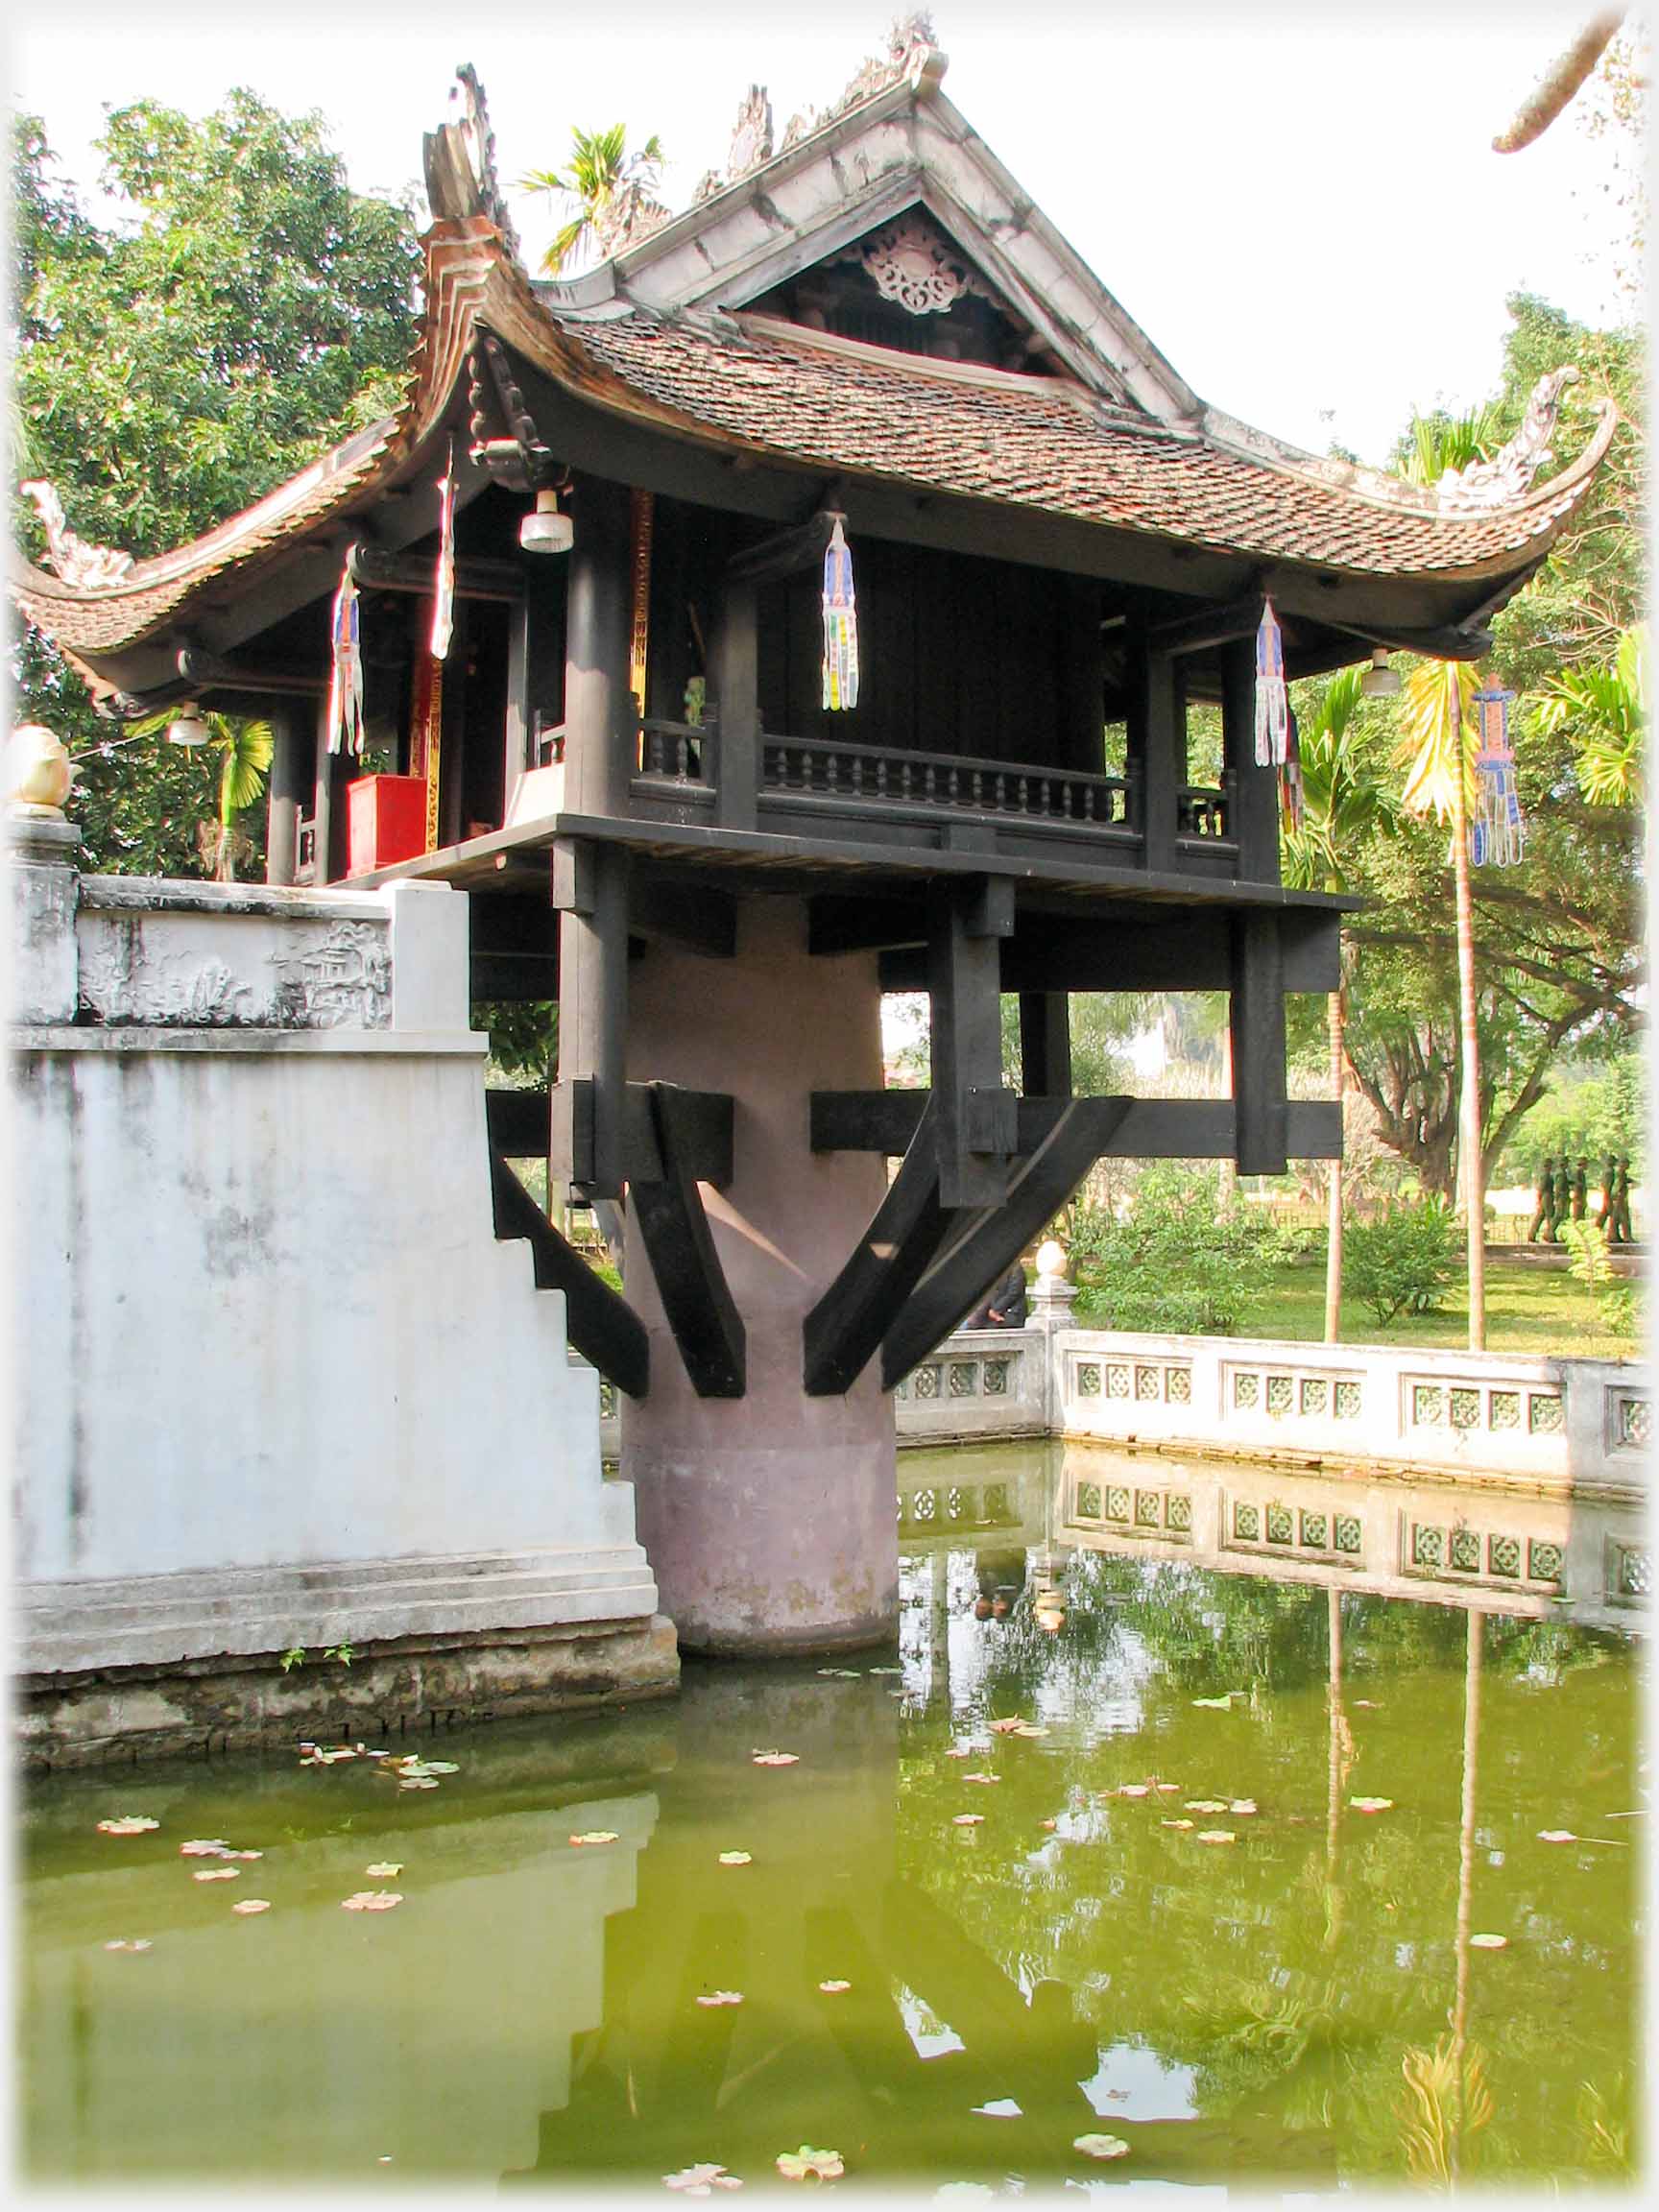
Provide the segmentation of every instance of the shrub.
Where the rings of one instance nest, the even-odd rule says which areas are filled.
[[[1572,1276],[1591,1291],[1602,1325],[1616,1338],[1627,1338],[1635,1334],[1635,1304],[1631,1286],[1616,1278],[1611,1264],[1607,1233],[1599,1222],[1584,1219],[1563,1223],[1558,1236],[1571,1254],[1569,1265]]]
[[[1344,1239],[1345,1283],[1383,1327],[1404,1311],[1419,1315],[1439,1309],[1456,1275],[1457,1222],[1445,1199],[1434,1197],[1414,1208],[1388,1212],[1377,1223],[1350,1223]]]
[[[1139,1182],[1132,1216],[1119,1222],[1107,1210],[1078,1207],[1072,1222],[1072,1257],[1086,1282],[1080,1310],[1091,1325],[1126,1330],[1190,1334],[1231,1334],[1248,1305],[1264,1291],[1283,1254],[1280,1234],[1238,1203],[1218,1209],[1213,1179],[1191,1180],[1176,1168],[1149,1169]]]

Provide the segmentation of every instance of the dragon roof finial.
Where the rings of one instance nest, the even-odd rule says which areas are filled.
[[[119,585],[134,566],[134,556],[124,550],[87,544],[68,526],[60,494],[49,480],[39,479],[21,483],[19,490],[34,500],[47,538],[49,562],[60,580],[77,589],[92,589]]]
[[[1513,504],[1527,495],[1540,468],[1551,458],[1551,445],[1563,391],[1580,373],[1568,363],[1539,378],[1532,391],[1519,430],[1494,457],[1460,469],[1449,469],[1436,481],[1437,503],[1442,513],[1478,513]]]

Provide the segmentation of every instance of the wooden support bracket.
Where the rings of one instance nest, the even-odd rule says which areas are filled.
[[[929,1100],[915,1129],[897,1176],[847,1263],[805,1318],[805,1390],[812,1396],[840,1395],[852,1387],[937,1253],[952,1219],[940,1204],[934,1110]]]
[[[530,1241],[536,1287],[564,1291],[566,1304],[566,1334],[569,1345],[626,1394],[643,1400],[649,1385],[649,1339],[643,1325],[623,1298],[611,1288],[549,1221],[514,1172],[500,1149],[491,1143],[490,1158],[494,1234],[500,1239],[524,1238]]]
[[[647,1094],[651,1133],[661,1169],[659,1178],[629,1181],[630,1211],[651,1265],[665,1313],[692,1384],[699,1397],[732,1399],[745,1395],[746,1334],[713,1244],[695,1172],[692,1111],[676,1086],[655,1083],[639,1087]]]

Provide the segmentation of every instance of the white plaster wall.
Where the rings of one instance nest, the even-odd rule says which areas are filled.
[[[342,928],[364,930],[366,900],[147,884],[124,1025],[88,1022],[88,992],[36,993],[15,1004],[35,1019],[12,1028],[13,1159],[9,1206],[14,1298],[14,1575],[36,1594],[65,1582],[116,1581],[129,1603],[143,1600],[142,1577],[215,1571],[417,1559],[462,1564],[473,1589],[492,1553],[539,1554],[544,1566],[593,1567],[594,1592],[548,1602],[549,1621],[650,1613],[656,1594],[634,1536],[632,1489],[601,1480],[596,1375],[568,1361],[562,1294],[535,1290],[528,1244],[493,1238],[483,1091],[485,1039],[467,1030],[465,898],[436,887],[401,886],[374,897],[391,974],[342,1000],[330,978],[284,1010],[301,1028],[237,1025],[231,994],[191,992],[191,940],[213,972],[252,978]],[[46,897],[59,869],[18,867],[36,930],[46,908],[80,937],[81,967],[98,974],[110,904],[129,902],[128,889],[82,880],[77,901]]]

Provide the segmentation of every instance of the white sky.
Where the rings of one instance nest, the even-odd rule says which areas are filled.
[[[1508,293],[1528,288],[1589,323],[1619,318],[1610,259],[1618,221],[1602,183],[1609,165],[1571,113],[1527,151],[1500,157],[1489,141],[1592,12],[1592,0],[1402,0],[1390,9],[1286,0],[1267,10],[1203,0],[1061,5],[1044,0],[938,0],[933,21],[950,60],[946,92],[1202,398],[1316,452],[1334,440],[1379,464],[1414,409],[1476,404],[1497,385]],[[631,144],[657,131],[670,157],[662,196],[679,209],[707,167],[722,165],[737,102],[752,80],[769,86],[779,135],[794,108],[830,103],[897,11],[880,0],[794,22],[777,0],[709,0],[707,7],[637,0],[610,9],[493,0],[470,22],[465,5],[363,0],[354,8],[295,0],[248,23],[231,8],[68,0],[11,25],[8,79],[12,101],[42,115],[63,173],[90,193],[104,110],[148,95],[200,115],[241,83],[286,110],[323,109],[356,187],[389,191],[420,180],[422,132],[444,119],[454,66],[470,60],[485,84],[503,179],[564,162],[572,127],[627,122]],[[514,198],[516,221],[533,255],[554,226],[544,202]]]

